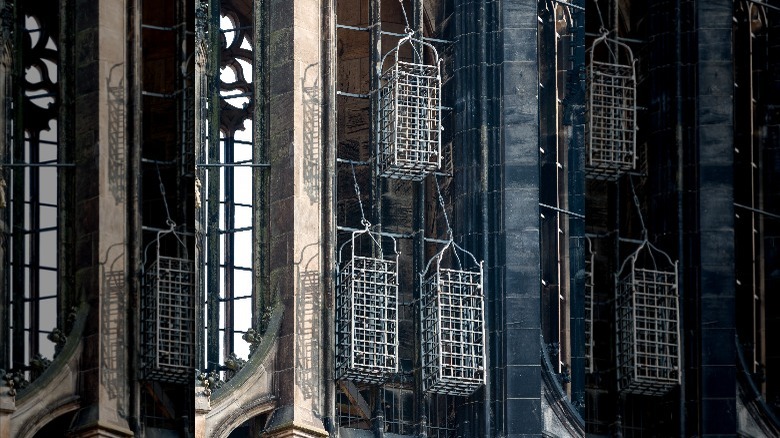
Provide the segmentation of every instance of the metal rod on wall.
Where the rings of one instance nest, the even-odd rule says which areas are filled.
[[[336,180],[336,152],[337,137],[336,114],[336,83],[337,79],[336,38],[336,24],[335,20],[336,0],[326,0],[323,27],[323,51],[325,58],[323,76],[323,107],[326,115],[323,122],[324,154],[323,159],[324,167],[322,188],[323,210],[322,228],[325,233],[325,248],[322,266],[322,275],[324,279],[324,302],[323,311],[324,325],[323,338],[325,366],[323,382],[325,387],[325,410],[324,427],[331,437],[336,435],[336,415],[335,408],[336,398],[334,362],[335,350],[335,323],[334,319],[335,303],[336,260],[335,249],[337,236],[336,229],[336,190],[338,186]]]

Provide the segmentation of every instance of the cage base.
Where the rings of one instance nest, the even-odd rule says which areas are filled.
[[[194,380],[195,372],[194,368],[190,370],[182,369],[147,368],[143,370],[142,380],[147,381],[152,381],[164,383],[181,384],[191,384]]]
[[[675,383],[666,383],[654,381],[645,381],[632,379],[625,386],[621,385],[621,393],[627,394],[647,396],[662,396],[667,394],[674,389],[678,385]]]
[[[458,379],[441,379],[436,381],[426,388],[427,392],[441,395],[462,396],[469,396],[483,386],[483,381],[475,382],[469,382]]]
[[[585,175],[587,179],[602,181],[608,181],[610,182],[618,180],[623,174],[628,173],[635,172],[634,167],[628,165],[624,166],[620,166],[609,164],[605,164],[587,164],[585,170]]]
[[[356,383],[375,385],[382,384],[392,378],[393,374],[391,373],[380,372],[376,370],[372,369],[351,368],[341,369],[336,380],[347,380]]]

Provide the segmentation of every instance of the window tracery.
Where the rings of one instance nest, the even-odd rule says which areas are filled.
[[[59,25],[57,16],[49,11],[57,10],[56,2],[27,2],[16,6],[16,27],[13,41],[20,53],[10,78],[19,84],[6,88],[10,102],[6,109],[6,143],[1,157],[3,182],[8,190],[3,218],[6,241],[3,287],[8,297],[9,335],[9,350],[4,352],[10,368],[31,381],[43,372],[59,349],[56,344],[60,302],[59,236],[60,200],[59,190],[62,152],[59,137],[60,82],[59,71],[60,53],[58,45]],[[10,39],[3,41],[6,53],[10,50]],[[3,56],[6,66],[12,61]],[[8,12],[4,11],[4,22]]]
[[[256,295],[258,238],[255,223],[258,207],[254,192],[262,189],[259,176],[262,171],[260,149],[255,138],[255,82],[254,12],[230,1],[216,1],[209,4],[211,17],[219,16],[218,35],[206,35],[211,29],[204,32],[203,54],[206,61],[203,65],[212,79],[208,86],[208,102],[201,117],[206,120],[206,137],[200,159],[199,180],[201,185],[200,218],[204,244],[202,260],[205,268],[203,283],[205,330],[205,369],[226,371],[226,379],[238,370],[227,366],[227,360],[248,359],[252,349],[245,336],[249,331],[261,329]],[[216,53],[210,52],[210,48],[218,49]]]

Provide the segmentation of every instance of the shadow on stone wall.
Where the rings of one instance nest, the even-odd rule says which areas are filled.
[[[118,413],[127,413],[125,402],[126,395],[125,386],[122,379],[125,375],[126,349],[125,323],[127,311],[126,274],[124,264],[124,253],[119,253],[111,262],[102,265],[102,291],[100,323],[101,343],[101,358],[100,363],[102,384],[108,394],[110,400],[116,400]],[[111,250],[106,251],[107,257]]]
[[[319,254],[315,253],[307,261],[296,264],[297,289],[296,304],[296,350],[295,369],[297,384],[305,399],[313,401],[311,408],[315,415],[319,413],[321,346],[320,348],[321,324],[321,296],[320,289],[321,275],[320,271]],[[302,250],[305,255],[307,248],[317,249],[320,244],[313,244]]]
[[[125,131],[125,93],[122,63],[118,63],[112,67],[106,80],[107,84],[107,92],[108,140],[108,183],[109,189],[117,204],[123,203],[125,199],[126,168]],[[113,76],[118,71],[117,78]]]
[[[312,64],[307,67],[301,79],[302,84],[303,130],[303,180],[304,188],[311,203],[319,203],[320,195],[321,175],[320,171],[322,158],[321,157],[320,137],[321,125],[321,109],[319,77],[319,64]]]

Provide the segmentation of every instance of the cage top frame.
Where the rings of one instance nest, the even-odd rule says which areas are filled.
[[[639,61],[633,56],[633,51],[629,45],[609,36],[609,32],[602,30],[601,36],[595,38],[590,47],[587,49],[590,53],[590,62],[588,70],[592,72],[594,64],[608,65],[622,67],[631,67],[632,74],[631,78],[636,82],[636,63]],[[597,49],[604,45],[610,58],[606,61],[597,58]],[[620,60],[620,54],[626,54],[629,63],[622,63]],[[619,52],[615,53],[615,49],[619,49]]]
[[[672,260],[670,256],[664,251],[654,245],[645,237],[639,247],[626,257],[626,258],[621,265],[616,278],[621,278],[626,270],[629,262],[632,270],[636,268],[637,261],[644,251],[648,256],[653,265],[654,266],[640,266],[639,269],[652,269],[658,271],[665,269],[668,269],[678,275],[678,262]],[[668,263],[666,267],[659,266],[658,262],[654,254],[659,255],[661,260],[665,260]]]
[[[150,247],[154,244],[156,245],[155,252],[156,257],[155,260],[159,260],[161,256],[160,251],[161,247],[160,243],[162,239],[169,235],[173,236],[182,249],[182,256],[181,258],[189,260],[187,244],[179,233],[176,232],[176,224],[169,219],[165,221],[170,228],[166,230],[161,230],[157,232],[155,240],[146,245],[143,252],[143,259],[142,268],[146,269],[148,258],[148,252]],[[160,268],[156,265],[158,270]]]
[[[452,251],[458,264],[458,270],[467,271],[477,270],[482,274],[484,270],[484,261],[478,261],[474,255],[470,252],[456,243],[453,239],[450,239],[439,252],[436,253],[427,263],[424,270],[418,274],[424,279],[429,272],[435,260],[437,271],[441,268],[441,263],[444,256],[448,250]],[[458,250],[465,254],[467,261],[469,258],[473,262],[473,266],[466,266],[457,254]]]
[[[344,263],[344,249],[350,244],[350,255],[349,262],[356,257],[367,257],[367,255],[356,254],[356,241],[362,237],[368,237],[374,248],[378,249],[378,256],[371,256],[375,258],[384,259],[386,252],[382,242],[384,238],[390,239],[392,245],[390,257],[393,257],[397,262],[400,255],[396,239],[391,235],[371,230],[371,224],[366,221],[362,230],[356,230],[351,233],[351,238],[346,241],[339,247],[338,254],[338,264],[340,268]]]
[[[413,52],[421,61],[419,64],[436,67],[437,80],[441,83],[441,65],[443,60],[439,55],[438,51],[434,45],[419,38],[415,38],[413,32],[407,29],[407,35],[399,39],[395,47],[389,50],[382,58],[380,65],[380,69],[383,74],[391,68],[395,68],[399,62],[409,62],[400,60],[400,49],[405,44],[409,44]],[[425,64],[424,52],[426,48],[430,49],[433,53],[434,60],[434,64]],[[393,66],[387,69],[384,68],[387,59],[391,54],[395,57]]]
[[[644,251],[649,256],[653,266],[640,266],[639,269],[648,269],[661,270],[665,268],[659,265],[654,255],[655,254],[659,255],[661,259],[668,262],[666,267],[674,270],[675,274],[677,274],[677,262],[672,260],[672,258],[667,253],[651,243],[646,237],[633,252],[629,254],[620,266],[618,273],[618,279],[624,273],[629,262],[631,262],[631,267],[635,269],[637,261]]]

